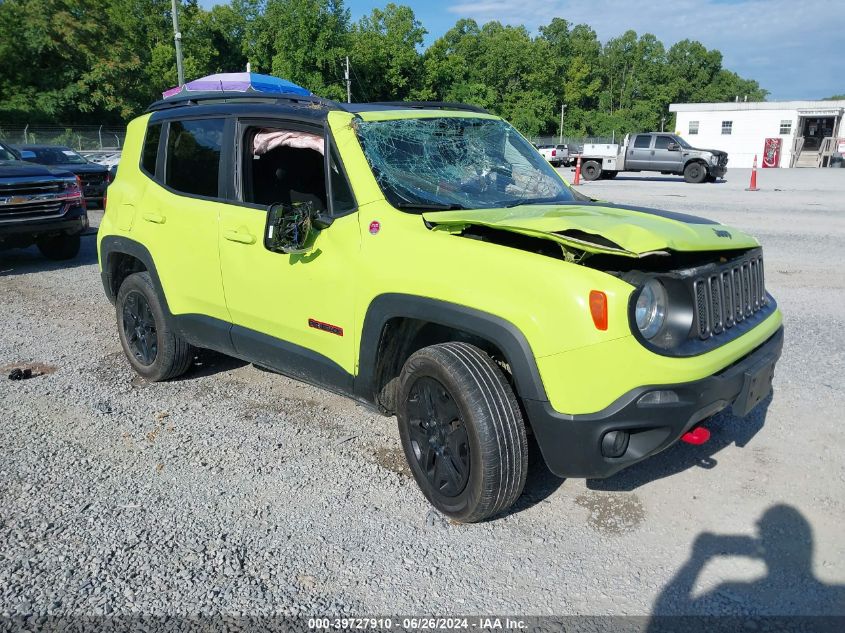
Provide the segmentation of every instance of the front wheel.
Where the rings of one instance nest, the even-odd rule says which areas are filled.
[[[42,254],[49,259],[59,261],[67,260],[75,258],[79,254],[81,240],[79,233],[71,235],[58,235],[50,237],[42,238],[37,241],[37,247]]]
[[[407,360],[399,379],[397,416],[401,443],[412,474],[423,493],[433,506],[459,523],[481,521],[510,507],[521,494],[526,480],[528,457],[526,430],[515,395],[498,366],[480,348],[464,343],[445,343],[420,349]]]
[[[707,176],[707,170],[705,166],[700,163],[694,162],[687,165],[684,170],[684,178],[687,183],[699,184],[704,182]]]
[[[598,179],[602,173],[601,165],[597,161],[589,160],[582,164],[582,175],[586,181],[591,181]]]

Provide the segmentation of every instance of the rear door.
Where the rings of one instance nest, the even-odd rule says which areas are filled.
[[[218,216],[221,205],[221,187],[222,157],[228,126],[226,118],[208,117],[193,117],[152,123],[149,134],[154,133],[160,136],[155,161],[151,161],[153,146],[146,147],[140,168],[153,182],[148,183],[141,198],[135,205],[131,235],[147,247],[151,254],[171,312],[181,318],[182,324],[208,329],[210,325],[224,344],[228,339],[229,316],[223,293],[218,242]]]
[[[680,147],[672,136],[666,135],[656,135],[654,143],[653,161],[654,165],[652,169],[660,171],[675,172],[680,172],[682,169],[682,155]],[[671,147],[675,149],[668,149]]]
[[[628,170],[648,170],[653,169],[652,164],[652,153],[653,155],[652,143],[653,137],[649,134],[638,134],[628,146],[625,162],[625,168]]]

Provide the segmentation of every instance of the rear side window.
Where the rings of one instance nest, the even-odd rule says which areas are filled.
[[[193,195],[212,197],[218,197],[219,168],[225,121],[224,119],[196,119],[192,120],[170,122],[167,143],[165,174],[165,184],[177,191]]]
[[[162,126],[161,123],[150,125],[147,130],[142,151],[141,168],[151,176],[155,176],[157,155]]]
[[[649,148],[651,139],[651,137],[647,135],[637,135],[634,146],[636,148]]]

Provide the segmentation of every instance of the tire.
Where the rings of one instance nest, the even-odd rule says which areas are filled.
[[[78,255],[80,248],[81,240],[80,233],[70,235],[60,235],[49,237],[39,239],[36,243],[39,250],[46,258],[57,261],[69,260],[74,258]]]
[[[685,181],[694,184],[699,184],[704,182],[707,177],[707,167],[698,162],[692,162],[687,164],[683,173]]]
[[[520,407],[512,390],[498,366],[480,348],[464,343],[453,342],[430,346],[417,351],[407,360],[399,378],[397,415],[400,438],[409,467],[420,489],[434,507],[455,521],[467,523],[481,521],[509,508],[522,493],[526,479],[528,459],[528,444]]]
[[[592,181],[598,179],[602,173],[601,165],[597,161],[589,160],[582,164],[581,174],[585,181]]]
[[[137,373],[149,381],[154,382],[167,380],[184,374],[190,366],[194,355],[194,349],[169,327],[149,273],[140,271],[126,277],[119,289],[115,303],[118,329],[121,344],[130,364]]]

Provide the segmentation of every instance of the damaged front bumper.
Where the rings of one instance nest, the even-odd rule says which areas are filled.
[[[668,447],[704,419],[730,406],[736,416],[744,417],[770,393],[775,364],[780,356],[783,344],[783,330],[781,326],[767,341],[717,374],[695,381],[677,384],[643,386],[630,391],[603,410],[594,414],[569,415],[556,412],[549,401],[523,400],[526,411],[548,468],[557,476],[581,478],[605,478]],[[612,456],[615,438],[618,456]],[[647,396],[658,392],[661,396]]]

